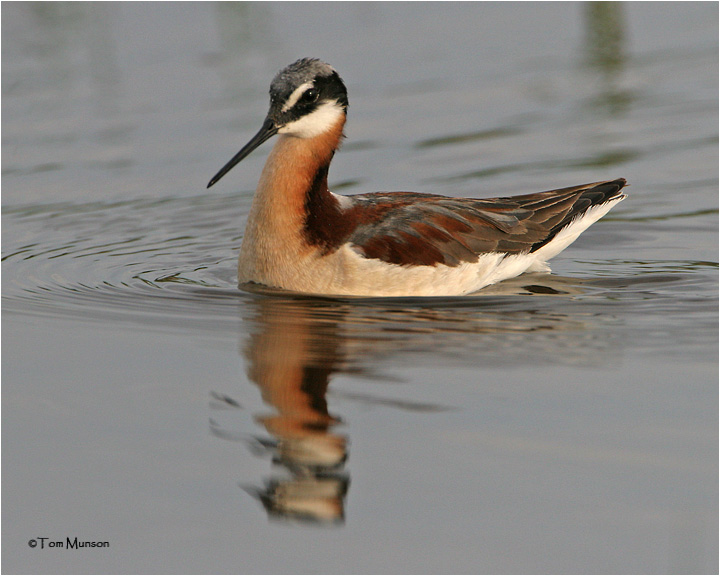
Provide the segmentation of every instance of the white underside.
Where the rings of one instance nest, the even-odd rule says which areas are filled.
[[[252,271],[254,267],[241,260],[239,270],[239,279],[241,283],[250,281],[300,292],[331,295],[384,296],[448,296],[469,294],[489,285],[517,276],[525,272],[550,271],[546,262],[567,247],[588,227],[607,213],[613,206],[625,197],[620,197],[590,209],[564,229],[549,243],[535,252],[516,255],[507,255],[503,253],[489,253],[480,255],[476,262],[451,267],[446,265],[426,266],[405,266],[390,264],[377,259],[368,259],[361,255],[348,244],[327,256],[309,255],[295,260],[294,265],[283,270],[274,269],[262,278]]]

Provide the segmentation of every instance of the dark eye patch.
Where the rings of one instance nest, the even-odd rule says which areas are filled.
[[[304,104],[308,104],[317,101],[319,94],[318,90],[314,88],[310,88],[303,93],[299,101]]]
[[[347,107],[348,103],[347,93],[344,85],[337,72],[333,72],[330,76],[320,76],[314,79],[314,87],[317,91],[321,100],[335,100],[342,106]]]

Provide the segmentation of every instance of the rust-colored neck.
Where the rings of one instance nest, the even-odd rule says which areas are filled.
[[[327,187],[327,171],[335,151],[339,146],[345,120],[343,116],[334,127],[316,138],[305,139],[292,136],[281,135],[270,154],[263,170],[257,190],[255,200],[268,205],[275,218],[300,217],[304,215],[308,195],[318,196],[329,195]]]
[[[246,226],[240,258],[239,278],[249,280],[264,279],[268,282],[283,270],[294,268],[301,257],[319,249],[307,230],[308,212],[318,205],[324,206],[337,205],[337,201],[327,189],[327,175],[330,162],[342,139],[345,117],[341,117],[331,129],[316,137],[305,139],[288,135],[281,135],[273,148],[263,169]]]

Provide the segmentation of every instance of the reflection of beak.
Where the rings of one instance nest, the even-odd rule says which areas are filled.
[[[207,188],[211,187],[238,163],[263,143],[276,134],[279,129],[272,120],[268,116],[265,120],[260,130],[209,182]]]

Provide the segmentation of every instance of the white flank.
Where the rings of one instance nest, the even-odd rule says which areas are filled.
[[[581,233],[585,231],[588,227],[608,213],[612,207],[625,198],[625,195],[621,195],[607,202],[592,207],[575,219],[567,226],[563,229],[547,244],[535,252],[534,254],[539,262],[546,262],[558,254],[578,238]]]
[[[277,131],[281,134],[286,134],[302,138],[312,138],[318,136],[327,131],[335,126],[339,118],[343,117],[345,113],[343,107],[335,100],[322,103],[318,108],[311,113],[285,125]]]

